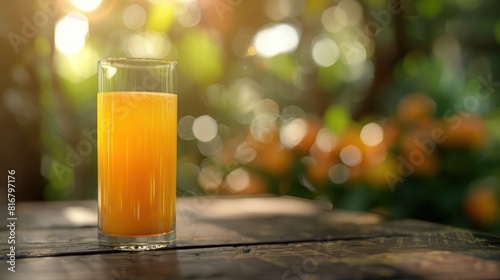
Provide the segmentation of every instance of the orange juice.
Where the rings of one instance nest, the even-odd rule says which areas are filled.
[[[175,228],[176,166],[177,108],[177,98],[175,94],[147,92],[105,92],[98,94],[98,153],[99,229],[103,234],[118,236],[146,236],[168,234]]]

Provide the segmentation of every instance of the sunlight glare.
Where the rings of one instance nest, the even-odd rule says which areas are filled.
[[[283,53],[288,53],[292,52],[297,48],[299,41],[299,33],[297,29],[291,25],[282,23],[267,26],[258,31],[254,38],[254,45],[256,49],[257,54],[263,57],[269,58]]]
[[[99,7],[102,1],[103,0],[71,0],[71,3],[78,9],[85,12],[89,12],[94,10]]]
[[[70,55],[72,55],[78,52],[84,47],[88,33],[89,27],[87,18],[83,15],[78,13],[71,13],[61,19],[56,23],[55,30],[55,45],[58,51]]]

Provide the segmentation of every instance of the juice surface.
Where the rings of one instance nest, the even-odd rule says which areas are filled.
[[[176,169],[177,109],[177,98],[176,94],[143,92],[107,92],[98,94],[98,183],[99,229],[103,234],[122,236],[143,236],[163,234],[171,232],[175,223]]]

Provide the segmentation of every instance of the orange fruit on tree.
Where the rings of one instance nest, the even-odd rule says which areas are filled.
[[[402,159],[398,158],[399,161],[405,160],[410,165],[413,170],[412,174],[423,176],[430,176],[434,175],[439,171],[440,165],[440,161],[436,151],[438,147],[437,143],[433,141],[428,132],[421,129],[416,129],[403,135],[401,139],[401,153]]]
[[[388,156],[383,162],[376,164],[372,164],[368,167],[366,169],[364,176],[365,180],[372,186],[379,189],[385,189],[391,187],[391,182],[387,182],[387,177],[388,173],[398,175],[397,166],[398,168],[398,163],[396,159],[392,156]]]
[[[477,224],[485,228],[494,224],[500,220],[500,199],[494,188],[490,186],[476,186],[468,193],[465,199],[464,204],[464,208],[467,215],[472,220]]]
[[[459,148],[480,149],[486,144],[488,135],[486,125],[483,118],[479,115],[468,113],[463,113],[450,116],[446,119],[446,130],[447,140],[443,143],[445,147],[454,148]]]
[[[272,175],[277,176],[281,176],[287,172],[293,162],[294,158],[290,150],[286,149],[281,143],[277,132],[271,132],[269,139],[265,143],[254,140],[249,142],[255,151],[255,158],[248,164],[251,166],[267,172]]]
[[[396,117],[401,121],[407,123],[407,122],[412,123],[418,120],[428,118],[433,118],[435,114],[436,108],[436,103],[426,95],[422,93],[412,93],[404,96],[399,102],[397,108]]]

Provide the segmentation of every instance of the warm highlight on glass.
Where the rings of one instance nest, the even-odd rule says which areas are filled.
[[[98,153],[98,181],[99,243],[124,250],[147,250],[165,247],[175,242],[175,228],[177,124],[177,97],[175,87],[175,62],[155,59],[131,59],[103,59],[98,62],[98,99],[97,103]]]

